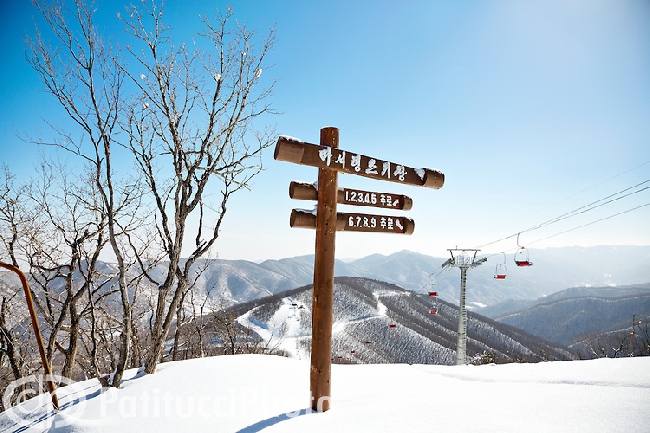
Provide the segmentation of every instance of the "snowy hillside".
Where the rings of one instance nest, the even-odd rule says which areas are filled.
[[[364,278],[336,277],[335,281],[334,298],[334,316],[332,354],[335,362],[368,363],[392,363],[393,362],[454,365],[458,324],[458,307],[454,305],[383,282]],[[311,286],[306,286],[249,304],[243,304],[232,308],[240,324],[255,331],[270,348],[282,350],[291,357],[308,360],[311,343],[311,311],[312,295]],[[468,319],[468,331],[467,352],[470,357],[488,352],[494,353],[500,361],[509,362],[520,360],[566,360],[574,358],[567,349],[559,345],[554,345],[507,325],[501,324],[470,312]],[[437,315],[430,314],[437,304]]]
[[[483,311],[492,313],[497,321],[514,326],[547,340],[566,345],[580,357],[587,358],[608,356],[613,357],[650,354],[650,284],[615,287],[587,287],[571,288],[537,300],[512,303],[504,309],[505,314],[500,314],[499,310],[503,306],[488,307]]]
[[[573,343],[577,337],[587,335],[606,330],[630,328],[633,314],[640,320],[647,321],[650,316],[650,289],[644,294],[621,297],[604,297],[598,296],[596,291],[592,296],[586,296],[541,302],[521,311],[496,318],[497,321],[517,327],[547,340],[567,345]]]
[[[147,432],[326,432],[339,431],[362,432],[552,432],[642,432],[650,425],[650,357],[545,363],[471,366],[393,365],[332,365],[332,408],[326,413],[311,413],[309,394],[309,362],[280,357],[259,355],[239,355],[206,358],[161,364],[155,375],[141,375],[135,369],[128,372],[121,389],[102,389],[95,378],[59,389],[61,412],[53,415],[47,395],[40,396],[0,414],[0,431],[9,433],[26,432],[142,433]]]

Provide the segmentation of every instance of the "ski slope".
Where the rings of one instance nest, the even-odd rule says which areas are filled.
[[[61,413],[53,414],[48,403],[50,396],[40,396],[0,414],[0,432],[180,432],[320,432],[343,431],[370,432],[486,432],[547,432],[551,431],[574,432],[597,431],[616,432],[647,431],[650,424],[650,357],[480,366],[446,366],[398,364],[332,365],[332,407],[327,413],[311,413],[309,394],[309,362],[283,357],[259,355],[238,355],[207,358],[161,364],[155,375],[140,374],[135,370],[129,371],[121,389],[102,389],[95,379],[60,388]]]
[[[281,304],[277,310],[268,322],[262,322],[252,317],[252,311],[249,311],[236,319],[241,325],[257,333],[268,348],[283,350],[289,357],[299,359],[309,359],[309,354],[304,350],[300,348],[300,340],[311,337],[311,333],[303,329],[300,325],[302,314],[310,315],[310,311],[303,305],[290,297],[281,298]]]

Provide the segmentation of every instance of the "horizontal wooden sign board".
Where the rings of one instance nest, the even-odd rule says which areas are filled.
[[[423,168],[417,169],[394,163],[389,161],[385,161],[336,148],[308,143],[282,136],[277,141],[274,154],[276,160],[284,161],[321,168],[334,170],[345,173],[359,175],[375,179],[438,189],[444,185],[444,174],[440,171]]]
[[[404,234],[409,235],[413,233],[415,224],[413,220],[407,217],[395,216],[376,215],[357,213],[337,213],[336,231],[345,231],[368,232],[387,233]],[[293,209],[290,218],[290,226],[297,228],[316,228],[316,213],[308,210]]]
[[[411,198],[405,195],[388,193],[376,192],[345,188],[338,188],[337,203],[346,205],[367,206],[399,210],[411,210],[413,203]],[[318,191],[316,186],[311,183],[292,181],[289,187],[289,192],[290,198],[300,200],[318,200]]]

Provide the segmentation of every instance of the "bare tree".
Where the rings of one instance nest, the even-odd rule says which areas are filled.
[[[255,33],[242,26],[231,22],[232,10],[212,24],[207,17],[203,17],[205,32],[198,34],[209,42],[215,51],[211,56],[198,49],[190,49],[183,43],[176,45],[163,21],[163,10],[154,3],[142,1],[140,5],[129,7],[124,22],[141,47],[127,46],[137,67],[122,65],[121,69],[137,89],[136,97],[129,105],[128,122],[124,127],[128,132],[128,146],[135,157],[156,207],[156,223],[159,247],[168,263],[164,280],[157,281],[158,291],[152,330],[152,347],[146,362],[146,372],[153,373],[161,357],[166,339],[183,299],[191,286],[192,267],[196,261],[207,253],[217,240],[229,199],[234,193],[248,187],[250,181],[261,169],[261,151],[272,144],[273,131],[254,129],[254,120],[272,110],[267,102],[274,83],[259,90],[264,63],[275,40],[275,34],[272,30],[258,51],[253,44]],[[188,221],[193,219],[199,223],[194,233],[188,233]],[[207,193],[217,187],[221,197],[213,198]],[[184,260],[181,255],[190,253]]]
[[[175,44],[157,1],[143,0],[136,6],[129,6],[123,20],[134,43],[126,46],[130,64],[122,58],[119,45],[106,45],[93,20],[94,5],[83,0],[32,0],[46,25],[27,40],[27,60],[70,120],[67,126],[49,122],[53,138],[30,137],[28,141],[61,149],[78,157],[91,188],[86,194],[65,192],[58,202],[68,212],[66,223],[56,224],[60,217],[51,195],[42,193],[37,201],[45,210],[45,225],[30,235],[39,240],[38,250],[24,250],[25,257],[38,257],[30,262],[45,294],[38,304],[50,321],[49,357],[56,351],[64,356],[64,372],[71,373],[78,349],[86,352],[83,370],[98,375],[107,364],[114,372],[110,385],[119,387],[124,370],[135,362],[144,361],[148,373],[154,373],[173,323],[184,321],[184,301],[195,283],[197,259],[207,256],[218,238],[230,196],[248,187],[252,178],[261,171],[261,151],[273,144],[273,130],[257,127],[259,117],[273,112],[268,102],[275,82],[261,77],[267,57],[276,38],[273,30],[255,47],[256,34],[233,20],[231,8],[213,24],[207,17],[202,18],[204,31],[197,36],[205,42],[190,49],[184,44]],[[101,274],[95,267],[106,243],[117,265],[114,274]],[[156,299],[138,298],[140,286],[158,289]],[[134,169],[115,170],[115,159],[131,158]],[[80,225],[80,209],[96,218]],[[135,319],[139,326],[149,321],[149,336],[136,328]],[[63,290],[54,297],[57,281],[62,281]],[[119,335],[118,349],[112,351],[114,335]],[[8,246],[12,241],[9,231],[4,238]],[[139,302],[152,308],[134,307]]]
[[[79,277],[92,274],[99,253],[103,247],[103,242],[95,239],[103,237],[104,221],[103,214],[92,206],[87,206],[89,197],[93,197],[93,185],[83,176],[77,177],[60,164],[43,161],[41,167],[41,178],[32,180],[27,193],[35,210],[33,220],[38,226],[23,243],[22,253],[29,264],[33,282],[40,287],[40,291],[44,296],[35,298],[49,328],[49,337],[46,352],[51,364],[56,350],[65,358],[61,374],[71,378],[79,346],[82,316],[87,302],[88,291],[86,285],[91,283],[92,277]],[[84,260],[90,255],[94,256],[95,260]],[[89,255],[88,248],[92,250]]]
[[[123,74],[113,61],[114,57],[98,32],[93,20],[94,7],[81,0],[73,0],[73,8],[68,8],[63,2],[34,0],[34,4],[47,24],[49,32],[57,40],[54,47],[49,46],[37,28],[36,35],[28,40],[28,62],[39,75],[47,90],[55,97],[79,132],[81,138],[75,139],[73,134],[56,125],[50,124],[57,138],[49,141],[32,140],[43,144],[57,146],[82,158],[93,173],[93,178],[106,220],[108,239],[118,267],[118,283],[122,304],[121,345],[113,385],[118,387],[130,356],[132,336],[131,307],[126,279],[127,267],[124,250],[120,244],[119,238],[127,223],[118,224],[118,216],[121,209],[137,196],[137,186],[132,183],[119,184],[114,178],[113,156],[120,112]]]

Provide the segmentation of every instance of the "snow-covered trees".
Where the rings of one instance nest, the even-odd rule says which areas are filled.
[[[176,40],[157,1],[145,1],[127,7],[112,28],[128,28],[125,36],[104,35],[95,21],[96,7],[85,0],[55,1],[34,1],[42,23],[27,41],[27,60],[60,108],[65,120],[46,120],[50,133],[27,137],[27,141],[57,148],[72,156],[69,168],[44,159],[42,177],[17,182],[7,169],[0,211],[0,258],[19,263],[32,278],[39,312],[44,317],[48,357],[62,366],[60,372],[66,376],[111,373],[111,385],[119,386],[124,368],[144,363],[151,374],[160,360],[171,328],[190,303],[201,302],[188,295],[196,275],[196,260],[210,255],[217,240],[231,195],[249,187],[250,180],[261,170],[261,151],[272,144],[274,132],[257,121],[272,110],[269,102],[274,82],[261,73],[276,36],[272,30],[265,39],[235,21],[231,9],[213,21],[203,16],[201,32],[187,37],[205,42],[188,45]],[[6,363],[13,379],[30,372],[22,365],[15,343],[19,321],[14,314],[15,293],[3,294],[0,315],[1,338],[0,369]],[[114,265],[100,267],[100,257]],[[85,351],[82,362],[78,358],[79,349]],[[129,40],[124,46],[112,40]]]

